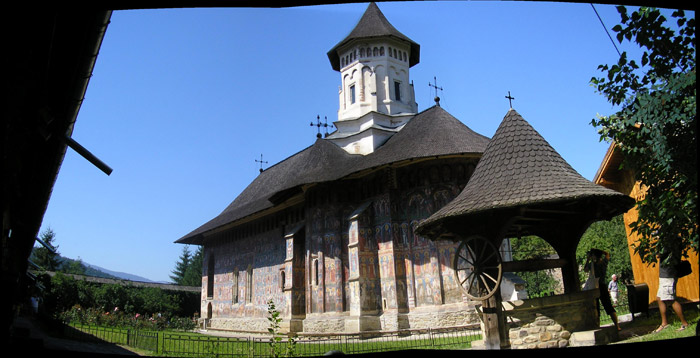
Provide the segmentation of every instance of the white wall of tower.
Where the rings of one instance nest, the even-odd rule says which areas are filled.
[[[408,44],[403,43],[389,39],[383,39],[376,42],[355,42],[339,49],[338,53],[340,60],[341,85],[339,89],[339,100],[338,121],[356,119],[371,111],[390,115],[412,113],[417,113],[417,107],[413,87],[409,80],[409,64],[410,48]]]

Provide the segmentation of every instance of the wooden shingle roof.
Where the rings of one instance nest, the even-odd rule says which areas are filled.
[[[374,152],[366,156],[349,154],[339,147],[326,139],[317,139],[313,145],[266,169],[230,204],[218,216],[176,241],[177,243],[198,244],[202,234],[273,207],[294,193],[300,193],[303,185],[327,182],[342,179],[356,173],[407,160],[440,156],[472,154],[476,157],[480,156],[489,142],[489,138],[475,132],[440,107],[434,106],[418,114],[407,123],[401,131],[393,136]]]
[[[581,176],[558,154],[538,132],[512,108],[506,115],[483,154],[471,178],[463,190],[456,198],[420,224],[417,229],[419,234],[434,238],[441,236],[458,224],[461,236],[469,232],[468,227],[477,222],[483,223],[484,218],[506,212],[506,209],[536,208],[540,211],[544,208],[554,208],[561,211],[566,207],[575,209],[581,215],[592,218],[608,218],[626,211],[634,205],[634,200],[628,196],[595,184]]]

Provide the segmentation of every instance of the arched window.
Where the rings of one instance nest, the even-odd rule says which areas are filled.
[[[285,272],[286,271],[282,270],[280,272],[280,290],[283,291],[284,291],[285,285],[286,276],[285,278]]]
[[[406,61],[407,61],[407,54],[404,50],[403,55],[403,60]]]
[[[365,57],[365,50],[366,49],[362,48],[360,50],[360,57],[363,57],[361,58]]]
[[[388,53],[389,57],[392,57],[392,48],[390,47],[388,47]]]
[[[379,50],[379,54],[380,56],[384,56],[385,54],[385,50],[383,46],[381,46]]]
[[[376,47],[374,47],[373,52],[373,56],[379,56],[379,49]]]
[[[368,47],[366,50],[367,55],[368,57],[372,55],[372,51],[371,48]]]

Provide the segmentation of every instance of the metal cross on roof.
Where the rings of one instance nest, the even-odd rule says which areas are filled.
[[[504,97],[508,99],[509,99],[509,105],[511,109],[512,107],[512,100],[516,99],[515,98],[511,96],[510,91],[508,91],[508,96]]]
[[[326,122],[327,123],[322,124],[321,122],[320,124],[320,117],[321,116],[317,115],[317,122],[315,125],[312,121],[310,124],[310,126],[317,126],[318,131],[317,136],[317,138],[321,138],[320,127],[328,128],[327,120],[327,118],[325,115],[324,118]],[[327,129],[326,130],[326,137],[328,134]]]
[[[257,160],[254,161],[260,163],[260,168],[259,170],[262,174],[263,170],[262,167],[263,163],[267,164],[269,162],[261,160],[263,159],[263,154],[261,154],[261,159],[259,160],[255,159]]]
[[[440,99],[438,96],[437,91],[440,90],[442,91],[443,89],[442,87],[438,87],[437,84],[436,78],[434,75],[434,80],[435,84],[429,83],[429,86],[435,88],[435,92],[436,94],[434,99],[437,105],[439,106],[439,103]]]

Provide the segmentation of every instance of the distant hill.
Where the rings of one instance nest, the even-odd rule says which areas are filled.
[[[58,254],[58,271],[66,273],[76,274],[100,278],[134,281],[148,283],[173,284],[170,282],[158,282],[139,276],[127,273],[114,271],[95,265],[87,263],[78,258],[77,260],[65,257]],[[37,250],[36,246],[33,250]]]
[[[120,279],[150,283],[154,283],[154,281],[135,275],[127,273],[113,271],[94,265],[85,262],[80,259],[76,260],[60,256],[59,258],[61,267],[67,267],[67,266],[80,264],[84,267],[84,271],[83,275],[88,276],[113,279]]]
[[[94,270],[110,276],[104,278],[115,278],[128,280],[133,281],[146,282],[151,283],[156,282],[146,278],[131,274],[127,273],[113,271],[94,265],[82,262],[88,269]],[[86,275],[94,276],[96,275],[91,275],[86,272]],[[102,275],[97,277],[103,277]]]

